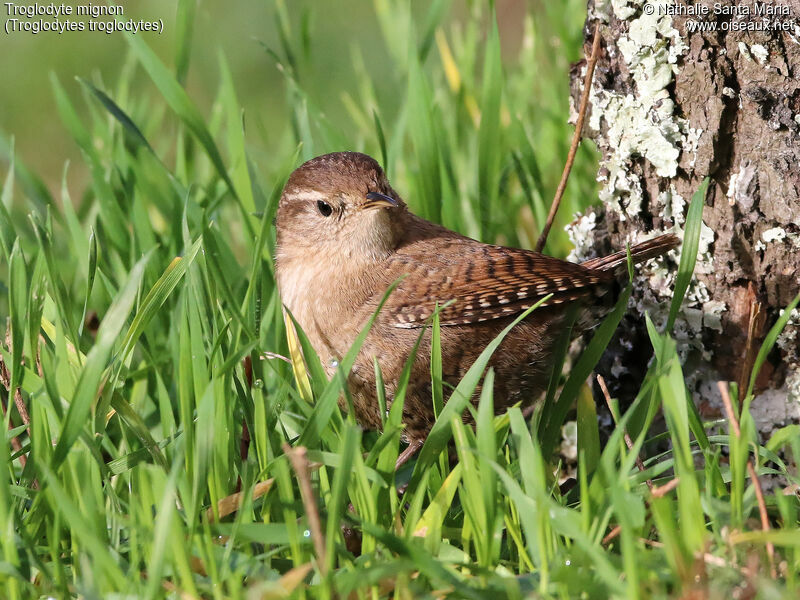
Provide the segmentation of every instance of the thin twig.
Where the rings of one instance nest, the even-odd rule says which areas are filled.
[[[596,378],[603,394],[608,407],[613,419],[614,419],[615,425],[619,426],[619,420],[613,408],[609,392],[603,377],[598,374]],[[624,427],[623,429],[623,434],[625,442],[629,450],[632,450],[633,446],[631,438]],[[640,472],[644,472],[645,468],[643,462],[637,452],[636,459],[636,464]],[[652,481],[648,478],[646,481],[647,487],[653,492],[654,488]]]
[[[411,458],[415,455],[418,450],[423,446],[423,442],[418,440],[416,441],[411,441],[408,446],[398,457],[396,461],[395,470],[396,471]]]
[[[748,459],[747,467],[748,473],[753,483],[758,504],[762,530],[766,532],[770,530],[770,526],[763,491],[752,460]],[[741,438],[741,432],[739,424],[733,409],[732,403],[728,391],[726,382],[719,381],[718,385],[722,398],[723,403],[734,434],[737,438]],[[770,565],[770,574],[774,580],[777,576],[774,560],[774,544],[767,540],[766,545],[768,558]]]
[[[605,536],[601,542],[602,545],[606,545],[620,534],[623,528],[619,525],[617,525]]]
[[[558,186],[545,224],[536,245],[535,251],[542,252],[562,199],[581,139],[592,83],[593,75],[599,55],[600,41],[600,27],[599,22],[595,28],[591,54],[588,60],[580,106],[574,133],[562,175]]]
[[[321,522],[309,475],[309,465],[306,448],[301,446],[293,448],[284,442],[283,447],[284,452],[289,458],[291,464],[297,476],[303,503],[308,521],[317,559],[319,569],[323,577],[327,573],[326,550],[326,544],[321,526]]]
[[[739,438],[741,433],[738,420],[733,410],[732,403],[728,391],[726,382],[719,381],[718,386],[727,415],[735,436]]]

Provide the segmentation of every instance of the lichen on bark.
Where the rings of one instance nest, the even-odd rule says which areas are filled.
[[[755,31],[729,25],[757,19],[755,1],[741,0],[736,4],[750,9],[750,15],[715,14],[714,1],[698,2],[709,9],[705,16],[669,14],[673,2],[662,0],[590,0],[586,31],[587,42],[599,21],[603,50],[597,65],[584,135],[593,139],[602,155],[598,172],[603,208],[577,219],[569,231],[576,244],[575,257],[586,258],[665,231],[682,231],[689,200],[705,176],[713,181],[706,199],[697,268],[674,331],[690,386],[700,407],[713,413],[718,406],[717,379],[738,381],[753,359],[747,355],[748,335],[757,349],[782,310],[800,290],[800,62],[800,29]],[[664,323],[675,275],[677,254],[643,267],[632,303],[635,315],[625,319],[615,346],[600,365],[619,395],[634,391],[647,362],[640,347],[649,343],[641,328],[641,314],[647,310],[657,324]],[[761,430],[800,419],[800,316],[793,317],[762,370],[753,407]],[[572,104],[577,107],[586,63],[577,63],[572,72]],[[777,17],[800,24],[800,0],[786,1],[790,15]],[[692,32],[692,21],[716,23],[717,31]],[[761,306],[760,317],[751,322],[753,305]]]

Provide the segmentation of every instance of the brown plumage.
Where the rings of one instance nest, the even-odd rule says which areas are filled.
[[[577,265],[530,251],[480,243],[413,215],[389,184],[377,162],[364,154],[346,152],[325,155],[306,162],[291,175],[284,189],[277,212],[277,277],[282,300],[303,328],[330,375],[393,282],[404,277],[385,304],[363,346],[348,381],[357,420],[365,426],[377,428],[381,423],[375,388],[373,357],[379,362],[386,385],[387,403],[391,403],[399,376],[422,327],[438,305],[453,301],[440,312],[443,374],[446,392],[457,384],[486,345],[518,315],[549,293],[554,295],[508,334],[489,362],[495,370],[494,406],[498,412],[517,402],[530,405],[544,390],[550,373],[552,349],[563,325],[567,304],[578,302],[582,309],[581,322],[596,322],[602,315],[592,308],[611,305],[610,291],[626,265],[625,251]],[[415,447],[424,440],[433,423],[430,376],[430,331],[425,333],[414,363],[404,406],[405,438]],[[675,235],[665,235],[630,248],[635,263],[663,254],[679,243]]]

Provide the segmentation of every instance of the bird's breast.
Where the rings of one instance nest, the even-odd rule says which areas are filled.
[[[310,260],[304,261],[297,261],[285,260],[280,262],[277,271],[278,287],[282,303],[291,313],[307,334],[312,335],[318,326],[317,321],[330,311],[329,303],[324,301],[325,291],[329,284],[326,271],[319,261]]]
[[[307,257],[303,260],[294,260],[280,256],[276,270],[279,291],[283,305],[289,310],[303,329],[323,361],[343,356],[349,348],[363,323],[369,315],[368,307],[373,296],[379,293],[381,284],[376,276],[381,270],[373,267],[366,269],[357,264],[342,262],[337,264],[333,261]]]

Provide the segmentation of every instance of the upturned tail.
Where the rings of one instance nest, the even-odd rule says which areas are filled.
[[[662,255],[679,245],[681,241],[675,234],[665,234],[635,245],[630,248],[630,252],[634,265],[645,261]],[[606,256],[590,259],[580,264],[587,268],[620,273],[626,269],[627,261],[627,252],[623,250]]]

